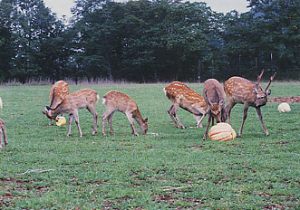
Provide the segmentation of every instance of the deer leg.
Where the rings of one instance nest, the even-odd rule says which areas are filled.
[[[175,126],[178,128],[185,129],[184,125],[182,124],[180,120],[177,116],[176,113],[179,106],[177,105],[179,104],[173,104],[168,112],[171,117],[171,119],[175,119],[173,121],[175,122]]]
[[[6,129],[4,126],[2,129],[3,132],[4,144],[5,145],[9,144],[8,143],[7,136]]]
[[[229,102],[225,109],[227,114],[227,121],[230,125],[231,124],[230,119],[231,111],[232,109],[235,105],[235,103],[231,102]]]
[[[167,111],[171,119],[174,123],[176,127],[178,127],[177,124],[177,122],[174,116],[174,110],[173,112],[174,106],[174,104],[172,104],[168,111]]]
[[[243,114],[243,118],[242,122],[238,135],[238,137],[241,137],[242,135],[242,133],[245,121],[246,121],[248,109],[249,107],[249,105],[245,103],[244,106]]]
[[[211,116],[211,125],[214,126],[214,118],[215,117]]]
[[[206,140],[207,139],[208,131],[211,121],[212,117],[211,113],[209,111],[208,116],[208,121],[205,132],[203,138],[203,140]]]
[[[260,121],[265,134],[267,137],[269,134],[269,132],[264,123],[260,107],[256,107],[256,110]]]
[[[2,129],[0,129],[0,150],[3,146],[2,145],[2,137],[3,139]]]
[[[48,125],[51,126],[53,125],[53,121],[54,120],[50,119]]]
[[[68,129],[67,136],[70,136],[71,134],[71,129],[73,118],[74,117],[73,114],[70,114],[69,116]]]
[[[108,120],[110,128],[110,134],[113,135],[114,135],[114,131],[112,125],[112,119],[114,112],[113,112],[108,116]]]
[[[125,113],[127,117],[129,122],[130,122],[130,125],[132,130],[132,134],[136,136],[138,136],[138,134],[134,126],[134,119],[132,115],[132,113]]]
[[[77,126],[80,137],[82,137],[82,131],[80,127],[79,118],[78,112],[77,111],[74,115],[75,122]]]
[[[203,127],[202,122],[203,120],[206,115],[207,114],[204,114],[200,116],[196,115],[193,116],[195,117],[197,124],[197,128],[202,128]]]
[[[105,136],[106,134],[106,121],[108,121],[108,118],[113,111],[114,110],[108,109],[103,113],[102,118],[102,135]]]
[[[98,121],[98,112],[97,114],[96,110],[94,106],[88,106],[87,108],[89,112],[93,115],[93,128],[92,135],[95,135],[97,133]]]

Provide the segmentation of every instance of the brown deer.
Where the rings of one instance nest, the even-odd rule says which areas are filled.
[[[8,144],[7,135],[6,130],[5,123],[1,118],[0,121],[0,149],[1,149],[3,148],[2,143],[2,138],[4,141],[4,146]]]
[[[68,95],[64,98],[60,104],[59,104],[54,108],[47,106],[43,112],[48,118],[53,119],[54,119],[60,114],[66,113],[69,114],[69,123],[67,136],[71,136],[71,125],[74,118],[80,135],[81,138],[82,136],[82,132],[80,127],[79,120],[78,110],[84,108],[86,108],[93,116],[93,130],[92,134],[95,135],[97,132],[97,121],[98,115],[96,111],[96,104],[99,98],[99,96],[95,90],[89,89],[84,89],[72,93]]]
[[[49,97],[50,105],[49,107],[52,109],[55,109],[63,100],[69,93],[69,87],[68,83],[62,80],[59,80],[51,86]],[[50,119],[49,125],[52,125],[52,119]]]
[[[106,109],[102,117],[102,133],[105,137],[106,133],[106,121],[109,123],[110,127],[110,134],[113,135],[114,133],[112,125],[112,118],[115,111],[119,111],[125,114],[128,119],[129,120],[133,135],[138,136],[138,134],[134,126],[134,120],[138,123],[142,131],[142,134],[146,135],[148,128],[148,120],[147,118],[143,119],[140,111],[135,101],[130,97],[127,94],[116,91],[110,91],[104,95],[103,98],[103,104],[105,105]]]
[[[225,97],[226,97],[223,86],[215,79],[209,79],[204,82],[204,84],[203,95],[205,99],[205,100],[209,107],[209,111],[207,112],[208,116],[208,121],[205,133],[204,134],[203,139],[207,138],[209,126],[212,119],[212,126],[214,123],[214,119],[216,119],[217,123],[226,121],[225,101]]]
[[[227,98],[227,103],[226,110],[228,117],[228,121],[230,124],[230,117],[231,111],[235,104],[239,103],[244,105],[243,118],[241,126],[239,131],[238,136],[241,136],[246,118],[247,118],[247,113],[249,106],[255,107],[258,116],[265,134],[268,136],[269,132],[264,123],[261,111],[261,107],[267,103],[267,97],[271,92],[269,88],[276,74],[272,75],[264,91],[260,84],[264,71],[263,69],[258,77],[256,82],[250,81],[244,78],[235,76],[228,79],[224,84],[224,88]]]
[[[165,94],[172,103],[171,107],[169,108],[168,113],[170,117],[174,123],[177,128],[181,128],[183,129],[185,128],[176,114],[178,107],[180,107],[185,110],[193,114],[195,118],[197,123],[197,127],[202,127],[202,121],[206,114],[208,110],[208,106],[204,98],[193,90],[183,83],[178,81],[173,81],[173,82],[169,84],[163,89],[165,93]]]

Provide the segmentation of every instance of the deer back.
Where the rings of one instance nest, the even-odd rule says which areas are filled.
[[[60,106],[69,107],[70,107],[73,109],[85,108],[86,107],[89,105],[95,105],[97,102],[99,97],[96,91],[91,89],[83,89],[74,92],[66,96]]]
[[[167,85],[164,89],[165,95],[174,103],[176,103],[182,108],[192,113],[197,115],[201,113],[202,114],[206,111],[208,107],[203,96],[202,96],[189,87],[183,83],[181,82],[175,81]]]

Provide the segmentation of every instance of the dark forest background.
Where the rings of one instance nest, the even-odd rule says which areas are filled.
[[[287,80],[292,79],[297,81],[300,77],[300,0],[247,0],[249,7],[249,12],[240,14],[236,11],[232,11],[226,14],[215,12],[204,3],[192,3],[180,1],[158,0],[151,1],[147,0],[131,1],[122,3],[100,0],[76,0],[76,6],[72,8],[73,18],[67,25],[64,20],[60,19],[46,6],[42,0],[0,0],[0,82],[17,81],[23,83],[31,81],[69,79],[77,81],[82,80],[95,81],[99,80],[149,82],[177,80],[190,81],[202,81],[212,77],[223,80],[233,75],[239,75],[254,79],[261,69],[265,69],[270,74],[277,71],[277,79]]]

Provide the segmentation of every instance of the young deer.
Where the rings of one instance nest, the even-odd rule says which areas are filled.
[[[269,136],[269,132],[266,127],[264,123],[260,107],[263,106],[267,103],[267,97],[271,92],[269,89],[271,83],[275,77],[276,73],[270,77],[269,82],[264,91],[260,84],[264,71],[263,69],[260,74],[257,78],[257,82],[252,82],[244,78],[235,76],[228,79],[224,84],[224,88],[227,98],[228,103],[226,107],[226,111],[228,115],[228,121],[230,124],[230,114],[232,109],[236,103],[244,104],[243,118],[241,126],[239,131],[238,136],[241,136],[245,121],[247,117],[247,113],[249,106],[255,107],[257,113],[263,129],[265,134]]]
[[[105,137],[106,133],[106,121],[109,123],[110,127],[110,134],[113,135],[112,118],[115,111],[119,111],[125,114],[128,119],[129,120],[133,135],[138,136],[138,134],[134,126],[134,119],[138,123],[144,135],[147,133],[148,127],[148,120],[147,118],[143,119],[138,107],[135,101],[127,95],[123,93],[116,91],[110,91],[104,95],[103,98],[103,104],[105,105],[106,109],[102,117],[102,133]]]
[[[69,87],[68,83],[62,80],[59,80],[51,86],[49,97],[50,105],[49,107],[52,109],[55,109],[61,102],[62,104],[63,99],[69,94]],[[52,119],[50,119],[49,125],[52,125]]]
[[[171,107],[169,108],[168,113],[177,128],[181,128],[183,129],[185,128],[183,124],[182,124],[176,114],[178,107],[180,107],[185,110],[193,114],[197,122],[197,127],[202,127],[202,121],[206,114],[208,110],[208,106],[204,98],[193,90],[183,83],[178,81],[174,81],[166,86],[163,90],[164,90],[165,94],[172,103]]]
[[[43,112],[47,117],[51,119],[55,119],[59,114],[65,113],[69,114],[69,123],[67,136],[71,136],[71,125],[74,118],[80,135],[81,138],[82,136],[82,132],[80,127],[79,120],[78,109],[85,108],[93,115],[93,130],[92,134],[95,135],[97,132],[97,121],[98,115],[96,111],[96,104],[99,98],[99,96],[95,90],[89,89],[84,89],[72,93],[68,95],[64,98],[60,104],[59,104],[54,108],[47,106]]]
[[[3,146],[2,145],[2,139],[4,139],[4,145],[7,145],[8,143],[6,129],[4,121],[1,119],[0,120],[0,148],[1,150]]]
[[[216,79],[209,79],[204,82],[204,84],[203,95],[205,99],[205,100],[209,107],[208,116],[208,121],[205,133],[203,137],[203,139],[207,139],[208,129],[211,121],[212,119],[212,126],[214,123],[214,118],[216,119],[217,123],[226,121],[225,101],[225,97],[226,97],[223,87]]]

